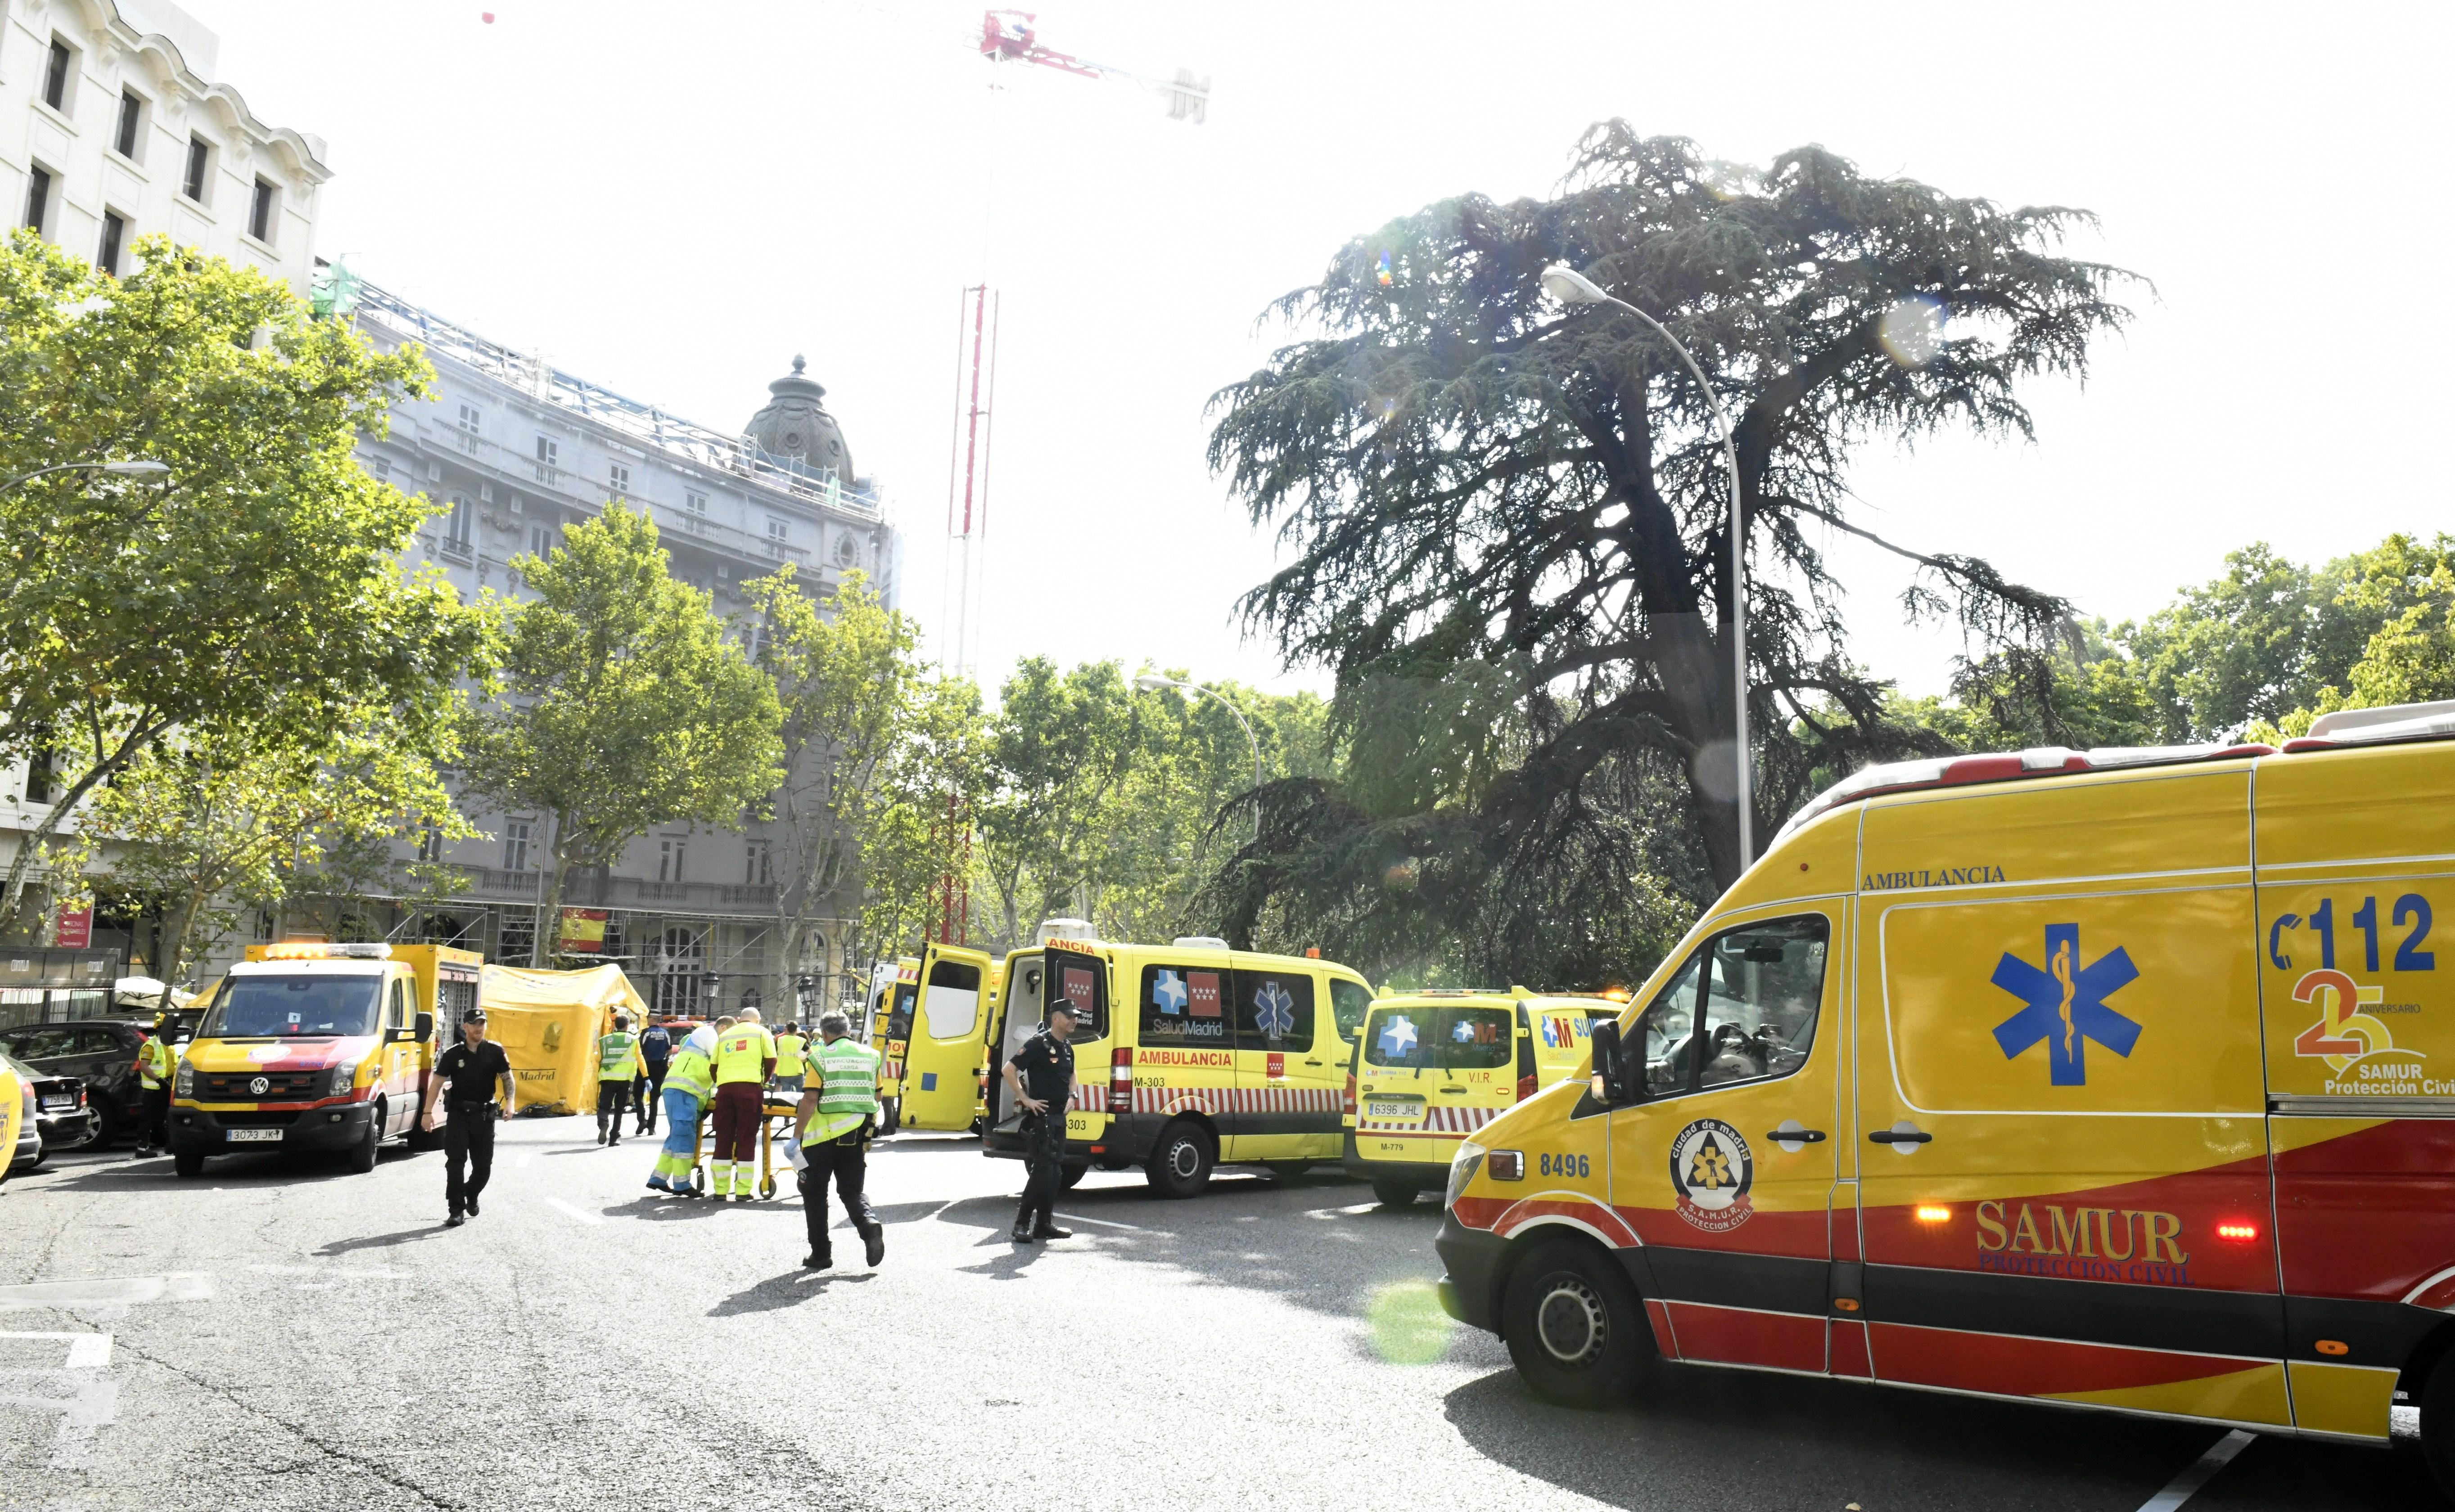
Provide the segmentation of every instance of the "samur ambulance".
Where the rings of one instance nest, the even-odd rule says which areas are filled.
[[[2455,1460],[2455,948],[2437,919],[2455,917],[2455,702],[2329,716],[2287,746],[2023,752],[1871,768],[1810,803],[1663,964],[1619,1021],[1595,1026],[1592,1080],[1541,1092],[1460,1144],[1438,1243],[1452,1315],[1501,1334],[1530,1385],[1557,1401],[1591,1401],[1621,1390],[1639,1356],[2207,1421],[2253,1430],[2385,1444],[2393,1402],[2419,1401],[2424,1442],[2444,1484]]]
[[[1324,959],[1230,950],[1217,937],[1183,937],[1166,946],[1058,937],[1008,955],[992,1040],[984,1154],[1020,1159],[1025,1146],[1013,1095],[997,1072],[1045,1021],[1048,1003],[1064,998],[1082,1010],[1073,1038],[1078,1086],[1066,1112],[1070,1183],[1094,1165],[1115,1171],[1139,1165],[1161,1197],[1189,1197],[1205,1189],[1217,1163],[1259,1163],[1285,1175],[1342,1157],[1346,1071],[1372,994],[1358,973]]]
[[[1591,1023],[1599,1018],[1616,1018],[1625,1001],[1587,995],[1538,995],[1515,986],[1506,992],[1437,990],[1376,998],[1350,1050],[1343,1164],[1349,1174],[1369,1180],[1382,1204],[1405,1207],[1421,1192],[1442,1190],[1457,1145],[1508,1108],[1562,1079],[1586,1075]]]
[[[989,1020],[1001,970],[985,952],[963,946],[932,943],[925,946],[910,971],[910,1001],[890,1023],[890,1044],[901,1044],[895,1126],[903,1129],[969,1132],[980,1127]]]
[[[355,1171],[372,1171],[383,1142],[411,1140],[436,1051],[437,1024],[457,1025],[460,1013],[476,1004],[482,958],[477,953],[433,945],[283,943],[252,947],[217,984],[175,1076],[169,1131],[175,1170],[182,1179],[197,1177],[207,1156],[262,1150],[346,1152]]]

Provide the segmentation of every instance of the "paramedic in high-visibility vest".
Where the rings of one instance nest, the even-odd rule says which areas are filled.
[[[823,1043],[811,1059],[810,1073],[817,1084],[805,1087],[797,1111],[796,1134],[807,1161],[798,1176],[810,1248],[803,1267],[823,1270],[832,1263],[826,1187],[832,1176],[839,1199],[864,1242],[866,1265],[875,1268],[884,1254],[883,1228],[865,1195],[865,1157],[878,1107],[879,1052],[850,1038],[851,1022],[843,1013],[829,1011],[817,1023]]]
[[[174,1079],[182,1051],[173,1042],[173,1021],[168,1014],[157,1018],[152,1035],[140,1048],[137,1059],[143,1106],[143,1121],[139,1131],[136,1158],[151,1158],[157,1148],[168,1147],[168,1121]]]
[[[777,1057],[775,1040],[761,1022],[757,1008],[743,1008],[735,1024],[720,1033],[715,1058],[713,1194],[718,1200],[750,1201],[756,1196],[757,1158],[764,1086],[774,1072]]]
[[[786,1022],[775,1038],[778,1057],[774,1086],[781,1092],[797,1094],[803,1090],[806,1062],[807,1040],[800,1034],[796,1023]]]
[[[599,1146],[619,1146],[621,1140],[623,1116],[630,1102],[634,1077],[642,1073],[637,1037],[629,1032],[627,1014],[615,1014],[612,1030],[597,1040],[599,1060],[597,1112]]]
[[[674,1048],[664,1066],[661,1088],[665,1131],[663,1148],[646,1183],[650,1189],[695,1199],[700,1194],[692,1182],[702,1110],[713,1094],[712,1056],[716,1041],[715,1031],[700,1025]]]

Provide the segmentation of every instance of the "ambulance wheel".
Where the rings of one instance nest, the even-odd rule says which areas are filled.
[[[890,1136],[898,1132],[900,1125],[900,1099],[882,1099],[880,1108],[879,1135]]]
[[[376,1168],[379,1147],[383,1132],[380,1124],[375,1119],[370,1118],[365,1135],[358,1143],[349,1150],[347,1158],[348,1168],[354,1174],[369,1174]]]
[[[1197,1196],[1207,1187],[1216,1155],[1209,1136],[1196,1123],[1181,1119],[1165,1127],[1146,1164],[1147,1180],[1156,1194],[1164,1198],[1180,1199]]]
[[[1062,1184],[1064,1188],[1070,1189],[1077,1185],[1088,1172],[1089,1164],[1069,1162],[1062,1165]]]
[[[193,1179],[202,1177],[205,1157],[199,1152],[177,1152],[173,1151],[173,1167],[176,1178],[183,1179]]]
[[[1557,1405],[1579,1408],[1606,1407],[1626,1397],[1639,1363],[1653,1353],[1650,1330],[1634,1289],[1611,1257],[1586,1245],[1557,1240],[1540,1244],[1514,1266],[1503,1297],[1502,1334],[1519,1374],[1538,1396]]]
[[[1394,1209],[1411,1206],[1419,1194],[1420,1188],[1412,1181],[1390,1178],[1376,1178],[1371,1184],[1373,1193],[1382,1206]]]
[[[2443,1356],[2425,1385],[2420,1398],[2420,1439],[2425,1457],[2442,1495],[2455,1500],[2455,1354]]]

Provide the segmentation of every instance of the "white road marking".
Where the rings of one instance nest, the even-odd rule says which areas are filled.
[[[2196,1461],[2179,1474],[2161,1490],[2142,1505],[2139,1512],[2175,1512],[2245,1447],[2255,1441],[2256,1436],[2246,1431],[2233,1430],[2219,1440]]]
[[[113,1336],[108,1333],[0,1332],[0,1340],[33,1340],[67,1341],[68,1348],[63,1369],[104,1369],[110,1364]]]
[[[561,1200],[550,1198],[548,1201],[553,1206],[571,1217],[590,1224],[602,1224],[605,1220],[600,1215],[593,1214]]]
[[[1137,1225],[1117,1221],[1101,1220],[1075,1215],[1058,1214],[1057,1217],[1071,1222],[1080,1222],[1138,1232],[1158,1232]]]
[[[194,1301],[211,1300],[214,1295],[213,1277],[209,1273],[170,1273],[163,1276],[51,1281],[0,1286],[0,1308],[56,1308],[116,1305],[158,1301]]]
[[[534,1156],[530,1153],[521,1153],[515,1161],[515,1168],[524,1168],[528,1166]]]

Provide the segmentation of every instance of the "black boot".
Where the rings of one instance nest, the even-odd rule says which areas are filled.
[[[866,1265],[875,1269],[883,1260],[885,1249],[882,1225],[872,1228],[863,1235]]]

